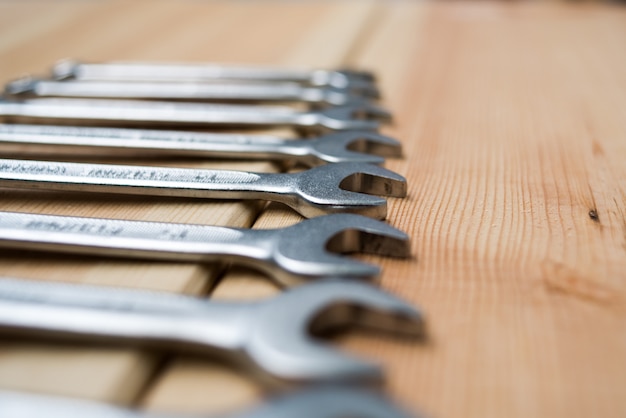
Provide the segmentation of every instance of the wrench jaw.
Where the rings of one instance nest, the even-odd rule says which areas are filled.
[[[366,216],[375,219],[385,219],[387,214],[387,201],[383,198],[355,193],[342,190],[333,192],[333,198],[321,198],[300,193],[290,201],[286,199],[283,201],[299,213],[307,218],[312,218],[332,214],[346,213]]]
[[[309,120],[303,117],[303,121],[308,123],[314,129],[330,131],[338,131],[353,130],[377,131],[382,124],[391,122],[391,114],[386,110],[369,103],[362,103],[362,104],[351,106],[340,106],[324,109],[312,114],[306,114],[302,116],[314,116]]]
[[[53,79],[57,80],[61,80],[72,79],[77,77],[78,70],[80,62],[70,59],[62,59],[55,63],[51,70],[51,75]]]
[[[379,275],[380,267],[359,261],[349,259],[339,254],[359,252],[398,257],[407,257],[410,253],[409,237],[403,232],[385,223],[367,217],[349,214],[334,214],[305,220],[282,230],[275,236],[272,259],[275,270],[271,272],[286,286],[320,278],[335,277],[344,277],[366,279],[373,279]]]
[[[337,71],[337,73],[341,73],[350,80],[359,80],[366,81],[372,83],[376,83],[376,76],[373,72],[365,70],[357,70],[348,68],[344,68]]]
[[[357,163],[344,163],[320,166],[312,169],[294,174],[295,178],[293,194],[298,196],[297,200],[288,203],[306,217],[312,217],[330,213],[354,213],[372,217],[378,219],[384,219],[386,215],[386,199],[369,194],[375,194],[384,196],[401,197],[406,196],[406,179],[398,174],[374,165]]]
[[[249,339],[244,343],[245,351],[256,364],[267,373],[284,381],[302,383],[316,383],[335,382],[359,384],[368,383],[380,384],[385,378],[379,365],[329,348],[311,336],[313,332],[317,335],[324,334],[354,326],[404,337],[423,337],[424,319],[420,312],[407,303],[374,287],[349,280],[336,279],[319,282],[288,290],[273,300],[259,303]]]
[[[356,79],[353,78],[348,81],[344,87],[340,88],[344,91],[349,94],[365,98],[376,100],[380,99],[381,97],[380,91],[373,82],[364,80]]]
[[[25,76],[18,79],[11,81],[5,85],[4,93],[9,96],[16,95],[22,97],[32,97],[37,85],[37,80],[29,76]]]
[[[357,152],[362,152],[377,155],[384,157],[398,158],[402,157],[402,144],[395,139],[387,136],[371,132],[352,132],[344,136],[351,139],[344,142],[346,149]]]
[[[382,165],[385,157],[401,157],[402,154],[401,143],[392,138],[371,132],[364,131],[360,132],[337,132],[306,141],[306,143],[317,161],[329,163],[341,163],[346,162],[375,164]]]

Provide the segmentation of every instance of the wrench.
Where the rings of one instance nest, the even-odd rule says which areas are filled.
[[[287,139],[264,135],[226,134],[212,134],[199,132],[64,126],[38,125],[0,124],[0,153],[5,156],[11,153],[15,155],[48,155],[52,154],[74,157],[81,151],[85,155],[103,155],[106,151],[116,156],[133,156],[137,157],[156,156],[214,157],[221,158],[269,159],[276,160],[287,159],[291,162],[314,166],[330,163],[352,162],[382,164],[385,157],[401,157],[401,144],[394,139],[370,131],[354,132],[338,132],[305,140]]]
[[[378,96],[378,90],[374,84],[374,76],[371,72],[350,70],[303,70],[255,67],[229,67],[207,64],[143,63],[136,62],[82,63],[71,60],[64,60],[57,63],[53,68],[53,76],[58,79],[68,79],[106,81],[154,81],[169,82],[173,81],[202,82],[221,81],[252,82],[294,82],[305,85],[316,86],[327,86],[346,89],[355,94],[362,94],[368,96]]]
[[[302,281],[336,276],[367,279],[377,276],[381,272],[379,267],[340,256],[335,253],[363,252],[396,257],[410,257],[408,235],[382,222],[358,215],[336,214],[305,220],[289,227],[277,229],[245,229],[200,225],[130,221],[106,219],[42,215],[8,212],[0,212],[0,248],[52,251],[67,253],[191,262],[233,262],[253,267],[266,273],[282,286],[290,286]]]
[[[6,94],[24,97],[64,97],[87,98],[149,99],[218,102],[304,102],[317,107],[326,106],[359,105],[367,101],[366,97],[349,94],[346,90],[332,87],[308,87],[295,83],[274,83],[216,84],[181,82],[111,81],[89,81],[75,80],[61,81],[37,79],[27,76],[8,83],[5,87]]]
[[[370,391],[358,390],[343,386],[322,385],[309,388],[269,400],[255,409],[240,413],[216,416],[211,418],[390,418],[407,418],[411,416],[380,395]],[[170,418],[199,418],[199,416],[159,414],[120,407],[91,401],[6,391],[0,391],[0,416],[7,418]]]
[[[299,111],[291,107],[243,105],[226,105],[198,103],[94,99],[42,98],[20,100],[0,98],[0,116],[11,122],[23,122],[44,123],[52,121],[56,124],[91,125],[107,125],[124,126],[131,125],[150,126],[155,125],[185,127],[232,127],[247,128],[288,127],[308,132],[325,132],[339,130],[377,130],[382,122],[390,121],[390,114],[386,111],[368,103],[352,106],[332,107],[315,111]]]
[[[191,169],[122,165],[77,163],[0,159],[0,186],[81,192],[91,192],[215,199],[256,199],[280,202],[289,206],[307,218],[330,213],[358,213],[383,220],[386,215],[386,200],[381,197],[368,195],[364,193],[401,197],[406,196],[406,180],[396,173],[375,165],[356,163],[329,164],[294,173],[260,173],[240,171]]]
[[[251,371],[254,375],[276,383],[379,383],[384,377],[380,365],[330,348],[309,336],[328,334],[353,325],[413,338],[424,337],[424,320],[422,314],[409,304],[373,286],[349,280],[330,279],[289,289],[273,298],[255,302],[219,302],[172,294],[61,283],[55,283],[3,278],[0,282],[0,329],[4,332],[46,337],[164,347],[204,354],[226,354],[227,359]]]

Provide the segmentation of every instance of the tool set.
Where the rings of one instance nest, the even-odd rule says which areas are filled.
[[[221,356],[268,384],[280,385],[314,384],[307,389],[236,417],[352,417],[375,418],[408,416],[382,398],[350,387],[381,381],[385,375],[378,364],[334,351],[313,338],[354,325],[415,338],[426,336],[423,315],[409,304],[362,280],[376,278],[381,270],[376,266],[344,257],[343,253],[361,252],[396,257],[410,257],[408,235],[378,220],[387,217],[386,198],[406,196],[406,179],[380,166],[386,157],[400,157],[400,143],[376,132],[381,124],[390,120],[390,113],[371,102],[380,95],[372,73],[352,70],[298,70],[208,65],[129,63],[86,64],[65,60],[54,67],[51,81],[27,77],[7,84],[0,105],[0,187],[212,199],[249,199],[282,202],[309,219],[280,229],[249,229],[215,226],[47,215],[0,211],[0,248],[18,251],[26,250],[188,262],[240,264],[258,269],[285,289],[278,297],[258,302],[216,302],[187,296],[0,277],[0,334],[126,345],[142,345]],[[151,418],[153,414],[81,401],[0,391],[0,416],[29,416]],[[103,164],[76,162],[85,157],[171,157],[276,160],[309,167],[301,172],[275,173]],[[290,127],[301,137],[285,138],[244,130],[273,127]],[[7,159],[11,158],[65,158],[74,162]],[[236,133],[215,130],[234,127]],[[266,105],[270,102],[285,102],[284,106]],[[214,132],[188,131],[200,127]]]

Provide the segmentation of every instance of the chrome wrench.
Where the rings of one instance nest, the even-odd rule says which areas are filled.
[[[410,418],[410,415],[379,394],[370,391],[358,390],[344,386],[323,385],[309,388],[271,399],[251,410],[233,414],[214,416],[201,415],[206,418],[386,418]],[[197,415],[164,414],[137,410],[91,401],[10,391],[0,391],[0,416],[7,418],[169,418],[201,418]]]
[[[345,162],[382,164],[385,157],[399,157],[401,153],[401,144],[394,139],[369,131],[337,132],[309,139],[285,139],[267,135],[212,133],[134,129],[39,125],[0,124],[0,155],[61,155],[69,157],[103,155],[141,157],[169,157],[176,156],[214,158],[227,158],[284,160],[309,166]]]
[[[263,67],[237,67],[208,64],[127,62],[93,63],[82,63],[72,60],[64,60],[57,63],[53,69],[53,76],[58,79],[65,79],[113,81],[159,81],[163,82],[178,81],[201,82],[229,81],[244,82],[296,82],[304,85],[317,86],[328,86],[347,89],[355,94],[375,95],[379,92],[374,84],[374,75],[367,71],[345,70],[305,70]]]
[[[262,271],[282,286],[289,286],[304,281],[337,276],[368,279],[378,276],[381,270],[377,266],[342,257],[338,253],[362,252],[395,257],[410,257],[409,239],[406,234],[382,222],[358,215],[338,214],[308,219],[286,228],[260,230],[200,225],[43,215],[9,212],[0,212],[0,248],[11,250],[30,250],[98,256],[194,262],[214,262],[237,263]]]
[[[379,383],[384,377],[378,364],[336,351],[311,338],[309,334],[318,335],[340,330],[352,324],[410,337],[424,337],[424,320],[422,314],[409,304],[375,287],[350,280],[331,279],[289,289],[273,298],[256,302],[220,302],[180,295],[82,285],[3,278],[0,282],[0,332],[30,334],[39,338],[51,337],[78,340],[102,341],[165,347],[208,354],[223,354],[236,363],[244,366],[256,376],[284,383]]]
[[[274,102],[300,102],[309,104],[315,107],[332,106],[359,105],[367,102],[368,98],[348,93],[343,89],[331,87],[308,87],[295,83],[214,84],[182,82],[110,81],[89,81],[75,80],[61,81],[37,79],[30,77],[24,77],[9,83],[5,86],[5,93],[18,97],[58,97],[128,99],[146,99],[215,102],[249,102],[253,103]]]
[[[402,176],[381,167],[369,164],[353,163],[329,164],[294,173],[260,173],[240,171],[194,169],[102,164],[96,164],[0,159],[0,186],[19,188],[70,191],[214,199],[252,199],[276,201],[287,205],[306,217],[313,217],[331,213],[357,213],[381,219],[386,217],[386,199],[364,193],[401,197],[406,196],[406,180]]]
[[[41,98],[18,100],[5,98],[0,100],[0,118],[10,122],[47,123],[81,125],[110,125],[121,126],[136,125],[143,126],[210,127],[266,128],[271,127],[287,127],[309,132],[323,132],[339,130],[377,130],[383,122],[390,120],[390,114],[381,108],[365,103],[355,106],[332,107],[315,111],[300,111],[290,107],[280,106],[226,105],[198,103],[94,99]]]

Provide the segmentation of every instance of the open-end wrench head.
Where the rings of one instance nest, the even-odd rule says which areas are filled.
[[[369,131],[363,131],[355,132],[351,131],[349,132],[336,132],[314,139],[308,140],[307,142],[313,154],[321,161],[330,163],[354,162],[359,163],[384,164],[384,157],[401,157],[402,153],[402,147],[400,142],[390,137],[382,135]]]
[[[375,84],[370,81],[358,79],[351,79],[346,85],[343,89],[347,92],[354,95],[363,97],[371,99],[380,99],[381,97],[380,91]]]
[[[267,403],[266,407],[256,408],[248,418],[343,418],[347,417],[354,418],[408,418],[412,416],[394,405],[387,399],[377,393],[340,386],[327,385],[315,387],[275,399]]]
[[[24,76],[17,79],[12,80],[5,85],[4,90],[5,95],[18,95],[27,93],[31,93],[35,88],[36,84],[36,80],[30,76]]]
[[[375,165],[359,163],[342,163],[319,166],[296,174],[297,179],[294,185],[294,193],[298,195],[299,199],[289,205],[307,217],[312,217],[330,213],[357,213],[379,219],[384,219],[386,215],[387,200],[379,196],[404,197],[407,192],[406,180],[403,176],[381,167]]]
[[[352,80],[356,80],[358,79],[375,83],[376,81],[376,76],[374,72],[367,70],[359,70],[351,68],[342,68],[337,71],[343,74],[347,77]]]
[[[280,231],[273,249],[273,258],[279,269],[274,273],[284,283],[305,279],[312,279],[333,276],[360,278],[373,278],[379,275],[380,267],[348,258],[340,254],[359,252],[396,257],[408,257],[410,253],[409,238],[407,234],[383,222],[354,214],[333,214],[305,220]]]
[[[396,334],[400,336],[418,338],[424,336],[424,319],[421,313],[410,304],[373,286],[350,280],[337,279],[318,282],[288,290],[275,298],[258,304],[254,313],[254,323],[250,328],[250,334],[243,346],[249,357],[267,373],[283,380],[297,382],[326,382],[379,383],[384,377],[379,365],[333,349],[317,340],[311,336],[334,332],[353,326],[362,327],[370,330]]]
[[[320,110],[316,113],[316,125],[321,128],[331,130],[372,130],[376,131],[382,123],[387,123],[391,121],[391,114],[386,110],[380,107],[364,101],[363,103],[352,106],[343,106],[331,107]]]

